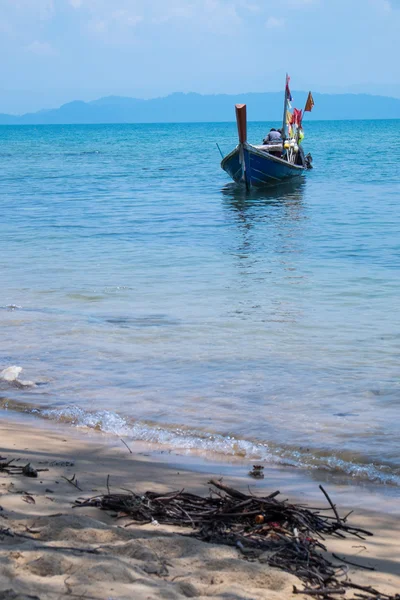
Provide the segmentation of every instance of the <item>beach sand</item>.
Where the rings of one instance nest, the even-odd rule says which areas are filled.
[[[128,488],[137,492],[152,490],[163,492],[181,489],[205,495],[208,491],[207,481],[218,474],[218,467],[196,471],[184,466],[179,469],[171,462],[144,451],[131,454],[123,444],[110,443],[100,435],[85,435],[70,428],[50,427],[40,422],[15,421],[7,417],[0,420],[0,457],[19,459],[19,463],[31,462],[34,467],[48,469],[36,479],[0,473],[0,600],[38,597],[43,600],[56,598],[137,599],[219,598],[225,600],[283,600],[302,597],[292,594],[293,584],[302,589],[302,583],[293,576],[260,563],[247,561],[236,548],[205,543],[189,537],[190,530],[153,525],[123,527],[123,522],[96,508],[71,508],[75,500],[106,492],[107,475],[113,491]],[[349,575],[353,582],[376,587],[389,594],[400,593],[400,524],[397,516],[363,509],[359,511],[355,506],[352,523],[372,531],[375,536],[365,541],[349,538],[345,540],[327,539],[328,548],[346,558],[376,569],[372,571],[350,568]],[[249,483],[256,494],[259,489],[274,491],[276,474],[266,468],[266,476],[262,483],[254,482],[244,475],[224,477],[224,483],[246,491]],[[288,488],[280,487],[284,497],[304,503],[305,499],[301,489],[295,494],[288,474],[287,478]],[[75,474],[82,492],[75,488],[62,477],[70,478]],[[28,537],[11,536],[11,531]],[[89,553],[96,548],[97,554]]]

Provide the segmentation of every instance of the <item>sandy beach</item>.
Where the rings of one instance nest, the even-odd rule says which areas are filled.
[[[191,531],[159,525],[135,525],[125,528],[123,520],[117,520],[104,511],[94,508],[72,508],[77,498],[86,498],[105,492],[108,474],[113,491],[128,488],[137,492],[149,490],[164,492],[180,489],[207,495],[209,477],[218,475],[218,467],[196,471],[184,467],[179,470],[146,451],[131,454],[125,446],[108,443],[102,436],[88,435],[66,428],[53,428],[39,422],[13,421],[8,417],[0,422],[0,456],[5,460],[15,459],[16,464],[30,462],[36,469],[49,469],[40,473],[37,479],[0,473],[1,536],[0,557],[0,598],[97,598],[173,599],[192,597],[231,600],[286,599],[298,597],[292,594],[293,586],[302,587],[301,582],[293,576],[257,561],[247,561],[236,548],[205,543],[188,536]],[[371,585],[391,595],[400,591],[399,520],[395,514],[387,515],[369,510],[356,511],[352,523],[371,530],[374,536],[366,541],[352,539],[327,541],[328,549],[372,568],[376,571],[351,568],[348,574],[352,581],[364,585]],[[251,482],[248,477],[231,475],[223,481],[245,491],[250,483],[255,494],[260,489],[270,489],[268,470],[263,483]],[[67,482],[75,474],[82,492]],[[292,489],[286,496],[295,501],[296,497]],[[306,500],[298,489],[302,501]]]

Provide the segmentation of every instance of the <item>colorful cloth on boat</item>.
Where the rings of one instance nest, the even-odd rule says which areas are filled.
[[[293,118],[292,122],[299,127],[300,127],[302,120],[302,110],[297,109],[295,108],[293,112]]]

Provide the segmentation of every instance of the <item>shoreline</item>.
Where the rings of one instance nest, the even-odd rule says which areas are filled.
[[[287,491],[294,490],[295,496],[300,489],[312,503],[322,500],[317,484],[322,483],[331,487],[339,504],[347,507],[355,505],[363,509],[373,509],[377,503],[381,504],[384,514],[400,514],[400,505],[398,501],[400,494],[400,488],[394,484],[388,484],[351,476],[344,472],[325,469],[321,467],[310,468],[282,463],[273,463],[257,458],[226,454],[194,448],[177,448],[166,443],[133,440],[125,436],[92,427],[84,426],[37,416],[33,413],[24,413],[0,408],[0,422],[5,421],[38,430],[53,432],[93,444],[100,444],[107,448],[119,450],[126,445],[126,451],[161,464],[169,468],[244,479],[247,485],[257,485],[262,492],[267,489],[262,482],[248,477],[248,472],[254,462],[263,465],[271,487],[281,487]]]
[[[209,478],[223,477],[225,483],[246,491],[249,485],[253,494],[280,489],[283,497],[305,504],[321,506],[326,505],[318,488],[318,481],[325,486],[342,514],[353,508],[352,522],[375,533],[366,541],[328,539],[327,548],[377,570],[372,572],[350,567],[351,580],[364,585],[371,585],[391,595],[400,591],[400,553],[398,549],[400,508],[389,498],[358,487],[350,493],[348,487],[314,477],[307,480],[294,470],[277,469],[266,464],[264,480],[254,480],[247,475],[248,468],[168,454],[160,454],[135,444],[131,446],[132,453],[118,440],[110,440],[93,432],[89,434],[68,427],[26,419],[14,419],[0,414],[0,456],[9,460],[13,458],[22,464],[30,461],[35,468],[48,468],[36,479],[0,473],[0,525],[17,533],[29,535],[30,539],[4,537],[0,555],[0,589],[14,589],[22,594],[34,593],[41,599],[70,597],[68,590],[96,598],[129,598],[163,598],[210,597],[256,599],[261,598],[291,599],[293,585],[302,586],[296,577],[263,564],[245,561],[236,548],[205,543],[186,536],[189,531],[158,525],[147,525],[124,528],[107,513],[95,508],[71,508],[77,497],[89,497],[106,491],[107,476],[112,489],[130,488],[139,493],[152,490],[162,493],[180,489],[207,496]],[[79,555],[82,547],[101,548],[101,556]],[[71,479],[75,474],[80,491],[63,478]],[[37,545],[46,542],[46,549],[39,549]]]
[[[396,497],[400,488],[400,480],[399,471],[386,463],[374,462],[374,458],[358,453],[350,454],[346,451],[332,449],[300,447],[269,441],[264,442],[244,437],[235,437],[231,434],[187,429],[182,426],[142,421],[127,422],[125,416],[105,410],[90,412],[73,405],[70,411],[56,408],[44,409],[37,406],[4,398],[0,403],[0,417],[31,422],[48,423],[50,427],[68,426],[84,435],[102,436],[106,443],[124,439],[134,446],[159,453],[167,453],[180,457],[185,461],[197,456],[196,464],[206,463],[221,464],[248,465],[252,462],[261,463],[277,471],[285,472],[289,469],[307,479],[319,478],[346,486],[361,487]]]

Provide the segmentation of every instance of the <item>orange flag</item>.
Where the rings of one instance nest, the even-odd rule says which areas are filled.
[[[304,112],[311,112],[313,107],[314,107],[314,102],[312,94],[309,92],[304,110]]]

